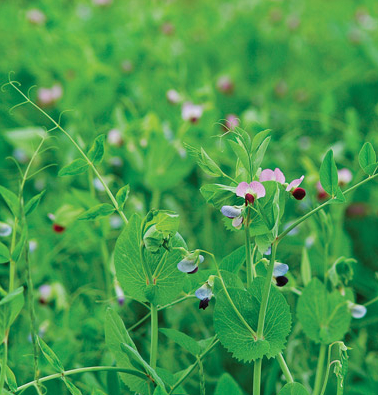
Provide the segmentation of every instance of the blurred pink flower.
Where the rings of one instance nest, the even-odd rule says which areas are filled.
[[[200,105],[196,105],[190,102],[185,102],[182,107],[182,116],[183,120],[188,121],[192,123],[196,123],[202,116],[203,112],[203,107]]]

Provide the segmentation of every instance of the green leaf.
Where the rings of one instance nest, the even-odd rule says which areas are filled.
[[[131,391],[138,392],[144,395],[149,393],[149,386],[147,376],[144,377],[144,375],[141,364],[136,364],[134,360],[129,358],[131,357],[124,353],[121,347],[121,344],[127,344],[136,350],[136,347],[128,333],[122,320],[116,312],[112,309],[108,307],[105,317],[105,337],[108,348],[114,353],[118,366],[125,368],[128,368],[136,370],[136,374],[120,373],[120,376],[124,383],[129,387]]]
[[[328,292],[324,284],[319,279],[313,279],[304,289],[298,301],[297,310],[297,315],[305,333],[310,339],[318,343],[329,344],[335,341],[342,339],[349,328],[351,319],[351,315],[347,307],[347,302],[338,291]]]
[[[236,138],[236,142],[232,140],[227,140],[235,154],[242,164],[244,168],[248,171],[248,174],[250,172],[249,157],[248,153],[239,138]]]
[[[215,390],[214,395],[243,395],[243,391],[242,390],[239,386],[238,384],[231,375],[227,373],[223,373],[218,382]]]
[[[0,329],[1,327],[0,337],[3,338],[6,330],[9,329],[12,324],[21,311],[23,306],[24,306],[24,302],[23,287],[19,287],[19,288],[12,292],[6,295],[0,302]]]
[[[214,324],[215,330],[223,346],[231,352],[235,358],[247,362],[261,358],[266,355],[269,358],[274,357],[284,349],[291,325],[291,316],[289,307],[283,295],[274,287],[272,287],[266,313],[264,329],[264,340],[257,341],[252,335],[250,331],[235,312],[224,291],[220,292],[216,297],[216,304],[214,312]],[[253,281],[249,291],[235,288],[228,288],[228,291],[234,304],[248,325],[256,332],[261,301],[261,296],[265,281],[260,276]]]
[[[4,244],[0,242],[0,264],[9,262],[11,257],[10,258],[10,253],[8,247]]]
[[[271,130],[269,129],[267,129],[260,132],[255,135],[252,141],[252,152],[256,151],[257,149],[265,139],[267,137]]]
[[[303,247],[302,251],[301,264],[300,270],[303,283],[306,287],[311,280],[312,276],[311,264],[309,259],[308,252],[306,247]]]
[[[160,386],[156,387],[156,388],[153,394],[154,395],[168,395],[167,391],[163,388],[163,387]]]
[[[339,186],[337,186],[334,196],[329,202],[329,204],[332,204],[345,203],[346,199],[344,195]]]
[[[370,142],[366,142],[361,149],[359,153],[359,163],[362,169],[365,173],[369,175],[373,175],[378,165],[375,151],[371,143]]]
[[[73,395],[82,395],[82,392],[70,381],[64,376],[62,376],[62,379],[70,393]]]
[[[225,270],[229,272],[238,273],[246,258],[246,253],[245,246],[241,246],[235,250],[224,258],[222,260],[219,265],[219,266],[221,270]]]
[[[39,346],[43,354],[51,366],[61,373],[64,372],[64,368],[62,364],[57,356],[51,348],[38,336],[36,336]]]
[[[9,387],[12,392],[16,392],[18,387],[17,383],[16,378],[12,370],[7,365],[6,372],[6,381]]]
[[[205,151],[201,146],[201,151],[198,155],[198,163],[202,170],[207,174],[213,177],[218,177],[223,175],[222,171],[212,158],[208,155]]]
[[[116,395],[121,395],[120,381],[119,380],[118,372],[112,371],[108,371],[106,377],[107,390],[109,394]]]
[[[80,220],[96,220],[96,219],[108,216],[113,213],[114,213],[115,209],[113,206],[107,203],[103,203],[105,204],[100,204],[93,207],[81,214],[78,218]]]
[[[252,177],[254,177],[264,158],[265,154],[266,151],[271,139],[271,137],[270,136],[265,138],[253,156],[253,162],[252,166],[253,170],[252,173],[253,173]]]
[[[75,160],[69,164],[65,166],[58,172],[58,176],[63,177],[61,176],[76,175],[81,174],[85,172],[88,169],[89,165],[86,160],[80,158]]]
[[[131,217],[129,222],[124,229],[116,243],[114,259],[117,277],[122,287],[125,291],[129,295],[140,301],[152,301],[156,304],[163,305],[174,301],[177,295],[182,291],[185,280],[185,274],[181,272],[177,269],[177,263],[182,259],[180,251],[173,249],[166,254],[166,259],[163,256],[166,250],[162,247],[156,253],[152,253],[144,249],[144,259],[153,274],[161,259],[165,259],[161,266],[158,276],[154,277],[154,284],[149,284],[148,278],[144,272],[141,256],[140,248],[141,240],[141,226],[142,222],[139,216],[136,214]],[[186,248],[186,244],[177,232],[170,240],[170,247],[181,247]],[[160,223],[164,229],[164,223]]]
[[[32,212],[36,209],[40,202],[46,191],[45,190],[43,191],[32,198],[29,201],[25,206],[25,216],[29,215]]]
[[[21,236],[16,245],[14,250],[12,254],[12,260],[16,262],[20,259],[22,253],[26,242],[27,233],[27,229],[25,226],[22,230]]]
[[[201,187],[200,191],[203,196],[208,203],[212,204],[215,208],[219,209],[225,205],[234,205],[238,203],[241,199],[236,196],[236,188],[220,184],[208,184]]]
[[[192,338],[184,333],[181,332],[174,329],[164,328],[160,328],[159,330],[170,339],[172,340],[190,353],[195,356],[199,355],[201,351],[201,348],[197,341]]]
[[[0,195],[1,195],[11,211],[15,217],[19,217],[19,200],[16,194],[15,194],[11,191],[3,186],[0,186]]]
[[[105,136],[106,135],[102,134],[95,139],[93,144],[87,154],[88,159],[95,165],[99,164],[102,160],[104,155],[104,144]]]
[[[122,210],[123,210],[126,201],[127,201],[129,194],[130,190],[130,186],[128,185],[126,185],[119,189],[119,190],[116,195],[116,200],[118,204],[119,209]]]
[[[296,382],[292,383],[287,383],[281,390],[278,395],[309,395],[309,393],[303,385],[299,383],[294,383]]]
[[[337,190],[339,189],[338,184],[338,177],[337,168],[334,159],[332,150],[329,150],[326,154],[321,165],[320,170],[320,182],[322,186],[327,193],[332,196],[332,197],[336,195]]]

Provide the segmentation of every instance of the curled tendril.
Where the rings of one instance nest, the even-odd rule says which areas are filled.
[[[15,163],[16,166],[21,176],[22,179],[23,177],[24,176],[21,168],[17,160],[12,156],[8,156],[7,158],[6,156],[6,160],[10,160]]]

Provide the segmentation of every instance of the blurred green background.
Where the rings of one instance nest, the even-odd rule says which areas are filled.
[[[100,168],[113,192],[130,183],[131,191],[126,208],[127,216],[136,211],[144,215],[152,206],[177,211],[182,219],[180,229],[190,248],[205,248],[221,258],[243,243],[241,234],[225,229],[220,213],[206,204],[199,191],[200,186],[213,181],[199,169],[187,146],[202,147],[227,171],[232,168],[235,158],[219,136],[226,131],[221,125],[232,113],[250,134],[270,127],[273,139],[264,163],[265,168],[282,167],[289,180],[306,174],[304,186],[309,194],[302,204],[291,204],[287,212],[287,223],[317,203],[318,169],[323,155],[329,147],[333,148],[338,167],[351,169],[355,183],[364,177],[358,169],[357,153],[365,140],[378,147],[377,119],[378,109],[378,3],[374,1],[307,1],[124,0],[53,0],[23,1],[0,1],[0,74],[2,83],[6,83],[10,71],[25,93],[35,84],[29,95],[57,121],[62,111],[61,123],[83,148],[88,148],[97,135],[107,133],[106,157]],[[37,323],[68,368],[112,362],[103,340],[103,313],[106,306],[113,302],[104,288],[102,262],[112,250],[121,225],[116,216],[92,226],[75,220],[74,214],[91,201],[107,201],[96,179],[85,176],[58,178],[57,171],[79,155],[62,133],[54,131],[45,146],[52,148],[38,157],[35,170],[53,164],[27,182],[26,199],[46,188],[43,204],[29,218],[29,233],[38,246],[32,254],[33,276],[36,289],[43,284],[61,283],[63,288],[53,303],[37,307]],[[330,263],[341,255],[357,259],[353,283],[361,303],[373,298],[378,290],[375,273],[378,269],[378,195],[376,185],[367,185],[355,192],[345,208],[335,208],[332,213],[334,231],[330,249]],[[9,156],[14,156],[24,167],[32,155],[44,128],[53,126],[29,104],[8,112],[12,106],[22,102],[22,98],[8,86],[2,90],[0,103],[0,183],[16,192],[18,170]],[[376,394],[378,364],[377,305],[372,305],[364,319],[355,323],[345,342],[352,348],[346,394]],[[315,219],[282,245],[280,260],[290,262],[294,285],[303,246],[307,245],[314,269],[320,265],[321,224]],[[187,331],[199,339],[213,333],[211,308],[200,314],[191,301],[165,312],[161,325]],[[307,341],[295,323],[287,355],[298,381],[311,382],[318,349]],[[11,365],[21,383],[29,380],[32,363],[28,318],[26,311],[11,336]],[[204,362],[210,389],[223,370],[229,371],[246,390],[250,384],[250,367],[237,364],[221,347]],[[173,344],[162,338],[161,366],[176,371],[185,367],[190,357],[181,355]],[[130,300],[119,310],[129,327],[147,312]],[[62,208],[74,215],[62,216],[66,232],[54,234],[48,213],[61,213]],[[143,354],[148,348],[148,324],[134,333]],[[274,364],[265,373],[265,379],[271,378],[265,394],[274,394],[278,369]],[[81,388],[85,391],[103,376],[82,377]],[[0,221],[11,224],[10,214],[2,203],[0,207]],[[194,104],[195,123],[183,110],[185,102]],[[188,386],[189,394],[198,392],[198,380],[194,375]],[[6,288],[8,267],[0,266],[1,285]],[[50,382],[48,388],[63,394],[65,390],[59,383]],[[25,269],[21,266],[18,272],[19,284],[25,280]],[[42,371],[48,375],[50,369],[41,361]],[[294,296],[288,295],[289,301],[294,305]]]

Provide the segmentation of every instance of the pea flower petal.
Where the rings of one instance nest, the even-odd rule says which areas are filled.
[[[294,188],[297,188],[302,182],[304,178],[304,175],[303,175],[298,179],[293,180],[293,181],[287,186],[286,191],[290,191]]]
[[[259,179],[260,182],[267,181],[275,181],[281,183],[279,184],[284,184],[285,182],[285,177],[282,171],[278,168],[277,167],[274,171],[270,169],[266,169],[261,172]]]
[[[275,262],[274,264],[273,275],[274,277],[278,277],[283,276],[288,272],[289,268],[290,267],[286,264],[278,262]]]
[[[353,318],[360,319],[364,317],[366,315],[367,311],[366,307],[362,305],[357,304],[350,302],[348,304],[349,309]]]
[[[225,216],[232,219],[233,218],[239,217],[241,215],[242,211],[240,208],[233,206],[223,206],[221,209],[221,213]]]
[[[260,182],[256,181],[252,181],[251,183],[243,182],[239,183],[239,184],[236,189],[236,195],[240,197],[245,197],[247,193],[256,196],[256,198],[260,198],[265,196],[265,189],[263,185]]]

